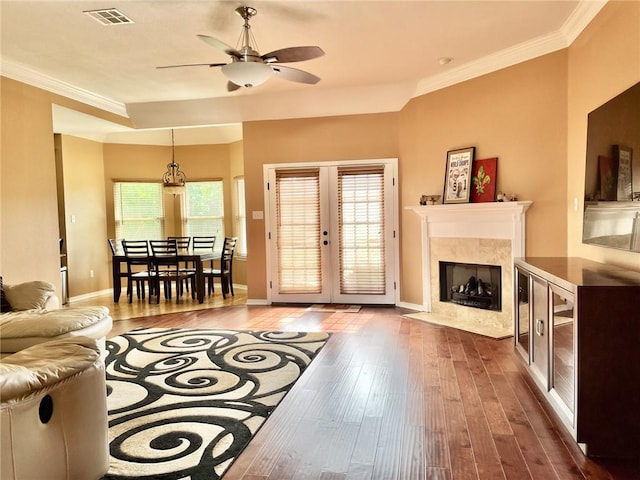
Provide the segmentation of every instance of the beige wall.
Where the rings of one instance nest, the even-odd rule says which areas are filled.
[[[613,263],[638,269],[640,265],[640,256],[636,253],[622,251],[582,244],[583,205],[582,200],[584,196],[587,114],[640,80],[640,2],[609,2],[569,48],[568,65],[568,138],[567,161],[569,173],[566,204],[568,220],[568,254],[609,263]],[[578,199],[579,209],[574,212],[573,205],[574,199]]]
[[[60,289],[60,264],[55,159],[50,94],[3,77],[1,85],[1,175],[0,198],[0,272],[5,282],[10,284],[37,279],[53,282]]]
[[[52,105],[57,104],[116,123],[130,126],[129,120],[98,109],[4,77],[0,77],[1,102],[0,159],[0,272],[8,284],[38,279],[52,282],[61,294],[58,213],[54,140],[52,118]]]
[[[107,236],[105,212],[106,212],[104,179],[103,149],[102,144],[97,142],[65,135],[62,138],[62,162],[64,193],[64,205],[65,225],[63,234],[66,243],[67,261],[69,281],[69,297],[77,296],[103,290],[109,288],[110,258],[106,240]]]
[[[528,255],[566,255],[566,249],[566,110],[567,52],[560,51],[413,99],[402,111],[400,117],[400,168],[401,206],[416,205],[421,194],[442,194],[445,172],[446,151],[475,145],[477,158],[498,157],[497,190],[516,195],[521,200],[530,200],[534,202],[527,214],[526,250]],[[412,212],[403,210],[401,221],[401,300],[413,304],[422,304],[421,262],[421,230],[419,217]]]
[[[263,165],[268,164],[380,158],[394,158],[398,156],[397,137],[398,117],[396,113],[385,114],[257,122],[246,122],[243,128],[244,162],[247,213],[248,261],[247,285],[249,301],[259,302],[267,299],[265,227],[265,221],[252,219],[252,211],[265,212],[264,198]]]

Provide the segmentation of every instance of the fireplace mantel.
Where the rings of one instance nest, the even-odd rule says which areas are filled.
[[[513,202],[496,202],[457,204],[447,204],[404,207],[420,216],[422,221],[422,255],[423,307],[427,313],[432,311],[431,260],[430,239],[439,237],[457,239],[466,238],[511,240],[511,268],[513,268],[513,258],[525,256],[525,213],[531,205],[532,201],[515,201]]]
[[[404,207],[417,213],[423,219],[423,242],[425,233],[430,237],[489,238],[512,239],[516,240],[514,247],[522,246],[514,256],[524,256],[524,232],[525,224],[524,219],[525,213],[532,203],[531,201],[516,201],[514,202],[495,202],[460,204],[448,204]],[[514,233],[514,227],[519,231]],[[429,228],[426,233],[424,227]]]

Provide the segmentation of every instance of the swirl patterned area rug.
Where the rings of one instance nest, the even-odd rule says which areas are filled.
[[[329,334],[324,333],[232,331],[228,330],[148,328],[135,330],[107,341],[107,402],[109,413],[110,468],[104,479],[211,480],[219,479],[236,458],[328,340]]]

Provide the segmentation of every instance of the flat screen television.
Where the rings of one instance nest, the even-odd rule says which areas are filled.
[[[639,82],[588,114],[583,235],[583,243],[640,252],[640,82]]]

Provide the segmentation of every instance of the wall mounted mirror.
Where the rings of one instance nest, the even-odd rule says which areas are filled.
[[[640,252],[640,81],[593,111],[588,116],[585,182],[585,197],[583,231],[583,243]]]

